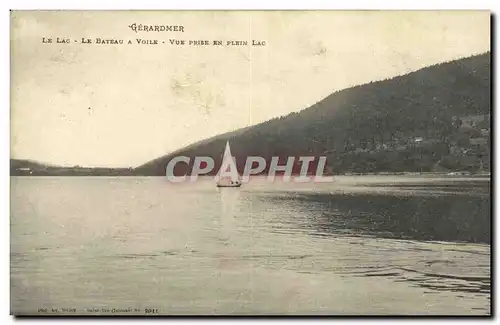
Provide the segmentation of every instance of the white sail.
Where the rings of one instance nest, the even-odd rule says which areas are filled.
[[[224,152],[223,161],[226,160],[232,160],[234,163],[234,158],[232,156],[230,148],[229,141],[227,141],[226,144],[225,150]]]
[[[237,168],[235,160],[231,153],[229,141],[227,141],[222,161],[221,167],[219,170],[217,177],[217,186],[223,186],[232,187],[241,186],[241,183],[239,175],[237,171]]]

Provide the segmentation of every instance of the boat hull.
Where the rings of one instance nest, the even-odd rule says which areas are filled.
[[[217,187],[241,187],[242,184],[240,183],[238,184],[217,184]]]

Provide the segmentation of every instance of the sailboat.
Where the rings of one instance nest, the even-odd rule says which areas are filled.
[[[236,164],[230,150],[229,141],[227,141],[222,161],[221,167],[218,174],[217,179],[217,187],[240,187],[242,184],[238,173],[236,168]]]

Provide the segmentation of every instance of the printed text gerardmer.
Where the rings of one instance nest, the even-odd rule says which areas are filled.
[[[184,32],[184,26],[172,25],[158,25],[138,24],[134,23],[128,26],[130,28],[137,33],[137,32],[141,31],[150,32]]]

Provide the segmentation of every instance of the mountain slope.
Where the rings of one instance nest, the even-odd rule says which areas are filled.
[[[49,164],[23,159],[18,159],[10,158],[10,175],[13,176],[130,176],[132,169],[130,168],[117,168],[95,167],[88,167],[76,166],[68,167]]]
[[[233,154],[236,158],[241,172],[247,156],[261,156],[269,160],[273,156],[285,156],[328,155],[328,165],[335,173],[350,172],[407,171],[428,171],[450,154],[450,148],[460,132],[453,123],[453,116],[490,114],[490,52],[484,54],[432,66],[398,77],[357,86],[334,93],[303,111],[274,119],[254,126],[201,141],[138,167],[133,172],[138,175],[165,175],[165,166],[174,156],[211,156],[216,162],[216,172],[226,140],[230,140]],[[422,147],[411,146],[411,141],[417,137],[424,139],[430,145]],[[174,172],[180,175],[190,171],[190,167],[179,165]],[[489,156],[489,151],[480,157]]]
[[[50,166],[49,164],[42,163],[30,160],[22,159],[10,159],[10,164],[11,172],[18,169],[22,168],[39,169],[46,168]]]

